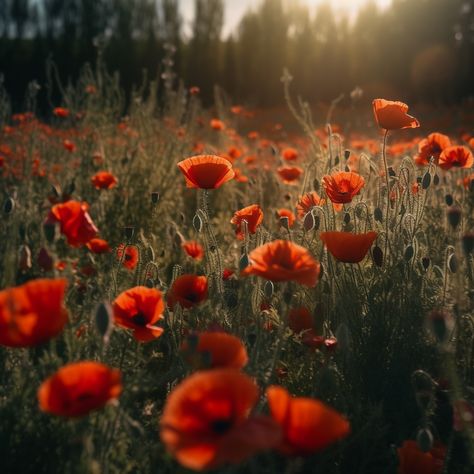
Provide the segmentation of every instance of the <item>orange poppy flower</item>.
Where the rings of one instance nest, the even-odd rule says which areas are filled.
[[[184,354],[186,359],[197,369],[208,368],[229,368],[242,369],[248,362],[248,356],[245,346],[239,338],[225,332],[221,332],[207,331],[191,337],[181,345],[181,350]],[[197,341],[191,342],[191,338],[196,338]]]
[[[320,264],[316,262],[308,250],[292,242],[285,240],[276,240],[256,248],[248,255],[252,264],[242,270],[241,274],[245,276],[253,274],[275,282],[282,281],[295,281],[303,285],[310,287],[314,287],[317,282],[320,270]]]
[[[66,108],[61,107],[57,107],[53,109],[53,114],[58,117],[64,118],[68,117],[70,113],[68,109]]]
[[[310,212],[313,207],[323,205],[325,201],[317,193],[313,191],[301,196],[296,206],[297,214],[300,219],[303,219],[308,212]]]
[[[159,320],[163,319],[164,305],[162,294],[159,290],[142,286],[137,286],[121,293],[113,302],[113,311],[115,324],[123,328],[133,330],[133,336],[137,341],[144,342],[148,342],[161,336],[164,329],[155,325]]]
[[[173,308],[178,304],[183,308],[190,308],[199,304],[206,300],[208,295],[208,284],[207,277],[190,274],[186,274],[178,277],[173,283],[167,293],[167,301],[168,307]]]
[[[187,187],[191,188],[210,189],[214,189],[218,188],[225,183],[233,179],[235,174],[232,168],[232,164],[227,160],[221,157],[214,155],[198,155],[186,159],[178,163],[178,167],[185,177]]]
[[[139,258],[139,251],[136,246],[130,245],[124,246],[126,245],[122,243],[117,247],[116,258],[118,261],[122,261],[122,265],[126,268],[130,270],[134,270],[138,262]]]
[[[100,254],[107,253],[111,251],[111,249],[107,241],[103,239],[97,238],[93,238],[86,244],[87,248],[92,252],[96,254]]]
[[[382,99],[375,99],[373,102],[373,109],[376,121],[380,128],[387,130],[395,130],[409,128],[416,128],[420,126],[419,120],[407,114],[409,106],[402,102]]]
[[[448,170],[454,167],[459,168],[471,168],[474,164],[474,156],[470,150],[465,146],[451,146],[443,150],[440,155],[438,165],[444,170]]]
[[[316,399],[299,397],[293,399],[287,390],[279,386],[270,386],[266,392],[270,410],[272,416],[283,429],[283,440],[279,448],[282,453],[289,455],[309,455],[324,449],[335,442],[347,436],[350,431],[350,424],[341,414]]]
[[[425,166],[429,164],[430,157],[434,157],[437,162],[442,151],[446,148],[450,147],[451,143],[450,138],[446,135],[439,133],[430,133],[428,137],[420,141],[418,145],[418,154],[415,158],[415,162],[419,165]]]
[[[285,166],[277,168],[277,172],[283,183],[293,185],[299,179],[303,172],[303,169],[297,166],[293,167]]]
[[[204,248],[198,242],[194,241],[187,241],[182,244],[182,247],[186,254],[195,260],[199,261],[203,259],[204,255]]]
[[[117,185],[118,181],[114,175],[109,172],[105,171],[101,171],[94,175],[91,179],[92,184],[94,185],[96,189],[112,189]]]
[[[76,151],[77,147],[76,147],[75,143],[67,139],[66,138],[63,142],[63,146],[67,151],[71,152],[71,153]]]
[[[326,246],[329,252],[339,261],[347,263],[357,263],[363,260],[374,241],[377,237],[377,233],[373,231],[363,234],[355,234],[348,232],[340,232],[334,231],[332,232],[321,232],[320,237]]]
[[[284,217],[288,218],[288,226],[291,228],[294,224],[296,218],[294,214],[290,209],[283,208],[276,210],[276,214],[279,219],[280,219]]]
[[[401,447],[397,449],[399,464],[397,474],[441,474],[443,470],[444,460],[446,456],[446,447],[439,443],[435,443],[434,447],[428,452],[422,452],[415,440],[405,440]]]
[[[289,147],[290,148],[285,148],[282,152],[282,156],[284,160],[289,161],[293,161],[297,159],[298,157],[298,152],[296,149]]]
[[[0,291],[0,344],[9,347],[27,347],[34,346],[47,341],[60,333],[67,322],[68,314],[64,306],[64,297],[67,281],[63,279],[36,279],[22,285]]]
[[[160,423],[160,436],[167,449],[181,465],[194,470],[214,469],[228,463],[239,463],[257,453],[274,447],[280,442],[281,432],[276,423],[268,417],[256,415],[249,417],[251,411],[258,401],[259,395],[258,387],[250,377],[234,369],[214,369],[195,373],[179,384],[168,396]]]
[[[304,331],[308,331],[314,329],[314,320],[312,315],[310,311],[305,307],[297,307],[299,308],[294,308],[289,312],[288,321],[288,325],[294,333],[298,334]]]
[[[236,235],[238,239],[242,240],[244,237],[244,232],[242,227],[243,221],[247,221],[247,229],[250,234],[255,234],[258,228],[263,220],[263,212],[258,204],[254,204],[241,209],[241,210],[235,212],[233,217],[230,222],[236,226]]]
[[[221,131],[225,129],[225,123],[218,119],[213,119],[210,121],[210,125],[213,130],[217,131]]]
[[[53,206],[48,217],[47,221],[51,222],[59,222],[61,233],[66,236],[69,245],[76,247],[84,245],[97,235],[98,230],[87,211],[89,207],[87,203],[71,200],[64,203],[57,204]]]
[[[49,378],[43,382],[38,391],[38,399],[41,410],[52,414],[67,417],[78,417],[83,416],[94,410],[100,409],[110,400],[117,399],[122,390],[120,371],[90,360],[65,365]]]
[[[351,202],[354,197],[360,192],[365,183],[364,178],[355,172],[338,172],[332,175],[327,175],[323,177],[322,183],[327,195],[332,202],[336,204],[342,204]]]

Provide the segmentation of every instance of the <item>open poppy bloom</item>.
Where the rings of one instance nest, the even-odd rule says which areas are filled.
[[[283,281],[294,281],[309,287],[314,287],[317,282],[320,270],[320,264],[316,262],[308,250],[292,242],[285,240],[277,240],[255,248],[249,255],[251,264],[242,270],[241,274],[245,276],[253,274],[274,282]]]
[[[185,177],[187,188],[213,189],[218,188],[228,181],[234,179],[234,173],[231,162],[224,158],[214,155],[198,155],[186,159],[178,163],[178,167]]]
[[[276,214],[279,219],[286,218],[288,219],[288,226],[291,228],[294,224],[296,218],[293,212],[289,209],[285,208],[281,208],[276,211]]]
[[[155,325],[159,320],[163,319],[164,304],[162,294],[159,290],[142,286],[137,286],[121,293],[113,302],[113,312],[115,324],[123,328],[132,330],[134,338],[140,342],[148,342],[161,336],[164,329]]]
[[[96,189],[111,189],[116,186],[118,182],[117,178],[113,174],[106,171],[101,171],[94,175],[91,179],[92,184],[94,185]]]
[[[57,204],[53,206],[47,219],[47,222],[59,222],[61,233],[66,236],[69,245],[76,247],[84,245],[97,235],[98,231],[88,212],[88,203],[71,200],[64,203]]]
[[[203,259],[204,255],[204,248],[198,242],[194,241],[187,241],[182,244],[182,247],[186,254],[195,260],[199,261]]]
[[[122,262],[122,265],[126,268],[130,270],[134,270],[138,262],[139,258],[139,251],[137,247],[133,245],[129,245],[125,246],[122,242],[117,248],[116,259]]]
[[[219,119],[213,119],[210,121],[210,125],[213,130],[217,131],[221,131],[225,129],[225,125],[224,122]]]
[[[238,239],[242,240],[244,237],[243,222],[246,221],[249,234],[255,234],[259,226],[263,220],[263,212],[258,204],[254,204],[241,209],[241,210],[235,212],[233,217],[230,222],[236,226],[236,235]]]
[[[444,149],[441,153],[439,158],[438,166],[444,170],[448,170],[454,167],[459,168],[471,168],[474,164],[474,156],[470,150],[465,146],[452,146]]]
[[[37,345],[47,341],[60,333],[67,322],[68,314],[64,306],[64,298],[67,282],[63,279],[37,279],[16,287],[10,288],[0,291],[0,344],[9,347],[28,347]]]
[[[448,136],[440,133],[430,133],[428,137],[420,141],[418,145],[418,154],[415,158],[415,162],[419,165],[424,166],[428,165],[431,157],[434,157],[437,162],[442,151],[446,148],[451,147],[451,142]]]
[[[338,260],[345,263],[357,263],[363,260],[374,241],[377,237],[377,233],[373,231],[364,234],[356,234],[348,232],[341,232],[333,231],[331,232],[324,232],[320,233],[320,237],[330,253]]]
[[[68,117],[70,113],[68,109],[66,108],[61,107],[57,107],[53,109],[53,114],[57,117],[64,118]]]
[[[376,121],[380,128],[387,130],[395,130],[409,128],[416,128],[420,126],[419,120],[407,114],[408,110],[408,105],[402,102],[382,99],[375,99],[373,102],[373,109]]]
[[[296,166],[292,167],[286,166],[281,167],[277,168],[277,172],[283,183],[288,184],[296,184],[295,182],[299,179],[303,172],[302,168]]]
[[[92,252],[96,254],[100,254],[107,253],[111,251],[111,249],[107,241],[103,239],[98,238],[94,238],[87,242],[86,247]]]
[[[323,205],[325,201],[321,199],[317,192],[313,191],[305,194],[306,195],[301,196],[296,206],[298,218],[303,219],[308,212],[310,212],[313,207]]]
[[[315,399],[300,397],[295,398],[291,397],[287,390],[279,386],[270,386],[266,392],[271,415],[282,428],[283,434],[283,439],[279,449],[283,454],[305,456],[320,451],[337,441],[347,436],[350,431],[350,423],[336,411],[323,403]]]
[[[83,416],[94,410],[100,409],[110,400],[117,399],[122,391],[120,370],[110,368],[103,364],[91,361],[83,361],[65,365],[49,378],[43,382],[38,391],[38,399],[41,410],[52,414],[67,417],[78,417]]]
[[[208,284],[207,277],[190,274],[186,274],[178,277],[173,283],[167,293],[167,301],[168,307],[173,308],[178,304],[183,308],[190,308],[199,304],[208,298]]]
[[[435,443],[433,448],[428,452],[423,452],[414,440],[405,440],[401,447],[397,449],[399,464],[397,474],[441,474],[443,470],[444,462],[446,455],[446,447],[439,443]]]
[[[282,156],[284,160],[289,161],[295,161],[298,157],[298,152],[296,149],[289,147],[290,148],[285,148],[282,152]]]
[[[327,195],[332,202],[336,204],[341,204],[350,203],[354,197],[358,194],[366,182],[363,177],[357,173],[353,172],[337,172],[337,173],[330,175],[323,176],[322,183]]]
[[[209,331],[190,336],[182,345],[181,350],[184,355],[186,360],[197,369],[212,368],[229,368],[242,369],[248,362],[248,356],[245,346],[239,338],[225,332]]]
[[[181,465],[194,470],[214,469],[228,463],[239,463],[261,451],[271,449],[280,443],[281,431],[278,426],[270,417],[259,415],[249,416],[259,397],[259,390],[252,378],[234,369],[214,369],[195,373],[179,384],[168,396],[160,423],[160,436],[167,449]]]

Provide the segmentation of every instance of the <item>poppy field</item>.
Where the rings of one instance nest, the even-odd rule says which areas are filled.
[[[328,473],[466,474],[474,471],[474,138],[472,107],[435,109],[386,98],[362,98],[362,90],[353,90],[350,107],[332,103],[324,110],[314,109],[294,95],[291,76],[286,72],[281,83],[288,110],[268,114],[234,102],[217,88],[214,107],[203,107],[199,87],[167,87],[158,101],[157,84],[134,92],[125,115],[123,95],[114,76],[86,68],[74,85],[60,86],[62,100],[51,105],[48,117],[39,118],[31,90],[27,110],[12,115],[7,94],[0,91],[0,188],[2,192],[0,255],[0,435],[1,471],[7,473],[165,473],[205,471],[228,473]]]

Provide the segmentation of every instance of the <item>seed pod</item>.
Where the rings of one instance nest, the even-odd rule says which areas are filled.
[[[449,269],[452,273],[456,273],[458,268],[458,262],[455,254],[453,252],[448,258],[447,264]]]
[[[383,263],[384,257],[382,249],[378,246],[375,246],[372,250],[372,257],[374,262],[376,266],[381,267],[383,266]]]
[[[195,214],[195,215],[193,219],[193,225],[194,229],[198,232],[200,232],[202,231],[203,223],[201,217],[200,218],[199,214]]]
[[[110,334],[112,330],[113,322],[113,314],[111,305],[107,301],[99,304],[96,311],[95,316],[95,323],[97,330],[102,338],[104,343],[107,344]]]
[[[456,229],[459,224],[461,220],[461,209],[457,207],[451,207],[448,211],[448,221],[452,228]]]
[[[445,201],[448,206],[452,206],[454,202],[453,196],[450,194],[446,194],[445,197]]]
[[[425,271],[429,268],[430,264],[430,258],[428,257],[422,257],[421,262],[423,267]]]
[[[466,256],[470,255],[473,252],[474,248],[474,232],[468,232],[462,236],[462,247],[464,252]]]
[[[410,244],[405,248],[404,257],[406,261],[410,261],[413,258],[414,254],[414,249],[412,245]]]
[[[306,232],[309,232],[315,228],[316,220],[315,222],[315,217],[312,211],[309,211],[304,217],[303,223],[303,227]]]
[[[247,254],[243,254],[245,255],[242,255],[239,261],[239,270],[241,271],[247,267],[249,266],[250,262],[249,258]]]
[[[374,219],[379,222],[382,222],[383,220],[383,214],[382,210],[378,207],[374,209]]]
[[[422,186],[423,189],[427,189],[430,186],[431,182],[431,175],[428,170],[424,175],[421,182]]]
[[[12,197],[8,197],[5,201],[3,206],[3,210],[4,214],[8,215],[12,213],[16,206],[15,201]]]
[[[433,448],[434,438],[429,428],[423,428],[418,431],[418,432],[416,436],[416,440],[417,444],[421,451],[426,452],[424,453],[429,452]]]
[[[272,281],[267,281],[264,286],[264,294],[267,299],[269,299],[272,297],[274,290],[274,285]]]

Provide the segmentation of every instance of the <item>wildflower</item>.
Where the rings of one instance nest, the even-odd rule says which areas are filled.
[[[272,416],[283,429],[283,440],[278,449],[283,453],[289,455],[309,455],[322,450],[337,441],[347,436],[350,431],[350,423],[336,411],[315,399],[299,397],[293,399],[285,388],[278,386],[270,386],[266,392],[270,410]]]
[[[288,325],[294,333],[298,334],[304,331],[308,331],[314,329],[314,322],[313,317],[309,310],[305,307],[292,308],[288,316]]]
[[[178,167],[185,177],[187,187],[192,188],[211,189],[215,189],[234,178],[234,172],[232,169],[232,164],[227,160],[215,155],[198,155],[186,159],[178,163]]]
[[[460,168],[471,168],[474,164],[474,156],[470,150],[465,146],[451,146],[443,150],[440,155],[438,165],[444,170],[448,170],[453,167]]]
[[[91,179],[92,184],[94,185],[96,189],[112,189],[117,185],[118,181],[116,177],[112,174],[106,171],[101,171],[94,175]]]
[[[47,219],[47,222],[59,222],[61,233],[66,236],[69,245],[76,247],[84,245],[97,235],[98,231],[88,212],[88,203],[71,200],[64,203],[57,204],[53,206]]]
[[[355,172],[338,172],[332,175],[327,175],[323,177],[322,183],[327,195],[332,202],[336,204],[342,204],[351,202],[354,197],[360,192],[365,183],[364,178]]]
[[[208,298],[208,282],[206,276],[199,276],[191,274],[186,274],[178,277],[173,283],[167,293],[167,303],[170,308],[174,309],[178,303],[183,308],[190,308],[199,304]]]
[[[230,279],[233,274],[234,276],[234,272],[233,270],[228,268],[224,268],[222,276],[223,281],[224,280],[228,280]]]
[[[261,451],[273,448],[279,443],[281,434],[275,422],[268,417],[256,415],[248,416],[258,401],[258,387],[250,377],[234,369],[214,369],[207,371],[198,372],[184,380],[168,396],[160,423],[160,436],[167,449],[181,465],[194,470],[214,469],[228,463],[238,463]]]
[[[116,256],[117,260],[121,261],[123,266],[129,270],[134,270],[138,262],[139,258],[139,252],[136,246],[132,245],[127,245],[126,247],[123,243],[118,246]]]
[[[376,121],[380,128],[387,130],[395,130],[409,128],[416,128],[420,126],[419,121],[415,118],[407,114],[409,106],[402,102],[396,101],[391,101],[383,99],[375,99],[373,102],[373,109]]]
[[[53,109],[53,114],[57,117],[64,118],[68,117],[70,113],[68,109],[66,108],[61,107],[57,107]]]
[[[72,153],[72,152],[76,151],[77,148],[75,144],[71,141],[67,139],[66,138],[63,142],[63,147],[68,151]]]
[[[198,242],[194,241],[187,241],[182,244],[182,247],[186,254],[195,260],[199,261],[203,259],[204,255],[204,248]]]
[[[27,347],[34,346],[47,341],[60,333],[67,322],[68,314],[64,306],[64,297],[67,281],[63,279],[36,279],[22,285],[0,291],[0,344],[9,347]]]
[[[289,209],[283,208],[276,210],[276,214],[279,219],[286,218],[288,219],[288,225],[290,228],[294,225],[295,219],[296,219],[294,213]]]
[[[111,251],[111,249],[107,241],[103,239],[98,238],[94,238],[87,242],[86,247],[92,252],[96,254],[100,254],[107,253]]]
[[[247,224],[247,229],[250,234],[255,234],[258,228],[261,224],[263,220],[263,212],[258,204],[253,204],[235,212],[233,217],[230,222],[236,226],[236,230],[235,230],[237,238],[241,240],[244,238],[244,232],[242,226],[244,220]]]
[[[296,149],[289,147],[290,148],[285,148],[282,152],[282,156],[284,160],[289,161],[295,161],[298,157],[298,152]]]
[[[190,337],[182,344],[181,351],[185,356],[186,360],[197,368],[229,368],[242,369],[248,362],[248,357],[246,349],[241,340],[237,337],[222,331],[206,331]]]
[[[225,125],[224,122],[218,119],[213,119],[210,121],[210,125],[213,130],[217,131],[221,131],[225,129]]]
[[[446,148],[450,147],[451,143],[450,138],[446,135],[439,133],[430,133],[428,137],[420,141],[418,145],[418,154],[415,158],[415,162],[419,165],[428,165],[431,157],[434,157],[437,162],[442,151]]]
[[[422,452],[415,440],[405,440],[400,448],[397,449],[399,464],[397,474],[440,474],[443,470],[444,461],[446,454],[446,447],[439,443],[436,443],[434,447],[428,452]]]
[[[277,168],[277,172],[283,183],[288,184],[294,184],[299,179],[303,172],[303,169],[297,166],[293,167],[285,166]]]
[[[317,193],[313,191],[306,194],[300,197],[296,207],[298,218],[303,219],[308,212],[310,212],[313,207],[323,205],[324,201]]]
[[[241,274],[245,276],[253,274],[272,281],[294,281],[306,286],[311,287],[315,286],[319,275],[320,267],[319,263],[315,261],[308,250],[292,242],[285,240],[277,240],[255,248],[249,255],[251,264],[242,270]]]
[[[363,260],[374,241],[377,237],[377,233],[372,231],[361,234],[355,234],[348,232],[334,232],[321,232],[320,237],[326,246],[329,252],[339,261],[347,263],[357,263]]]
[[[41,410],[52,414],[67,417],[78,417],[83,416],[94,410],[100,409],[110,400],[117,399],[122,390],[120,371],[99,363],[91,361],[83,361],[65,365],[49,378],[43,382],[38,391],[38,399]]]
[[[164,329],[155,325],[159,320],[163,319],[164,305],[162,294],[158,289],[141,286],[137,286],[121,293],[113,302],[113,314],[116,325],[133,331],[133,337],[140,342],[148,342],[161,336]]]

